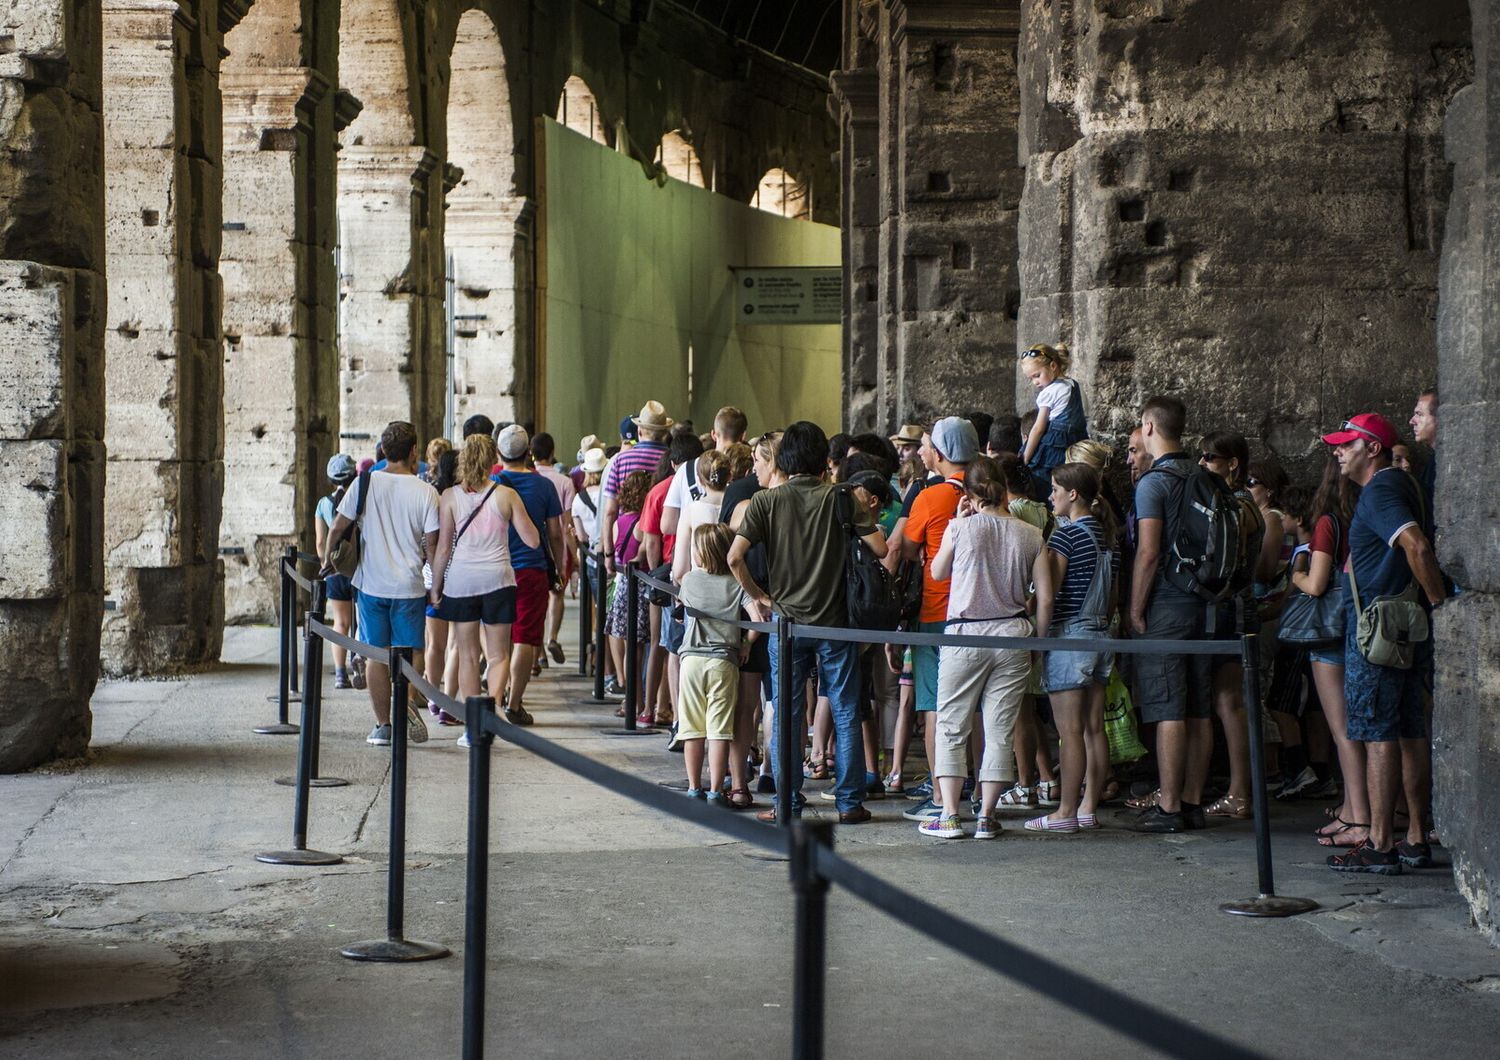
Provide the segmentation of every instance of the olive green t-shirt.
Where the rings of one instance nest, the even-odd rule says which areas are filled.
[[[764,544],[769,571],[768,591],[777,611],[797,624],[842,627],[847,624],[845,588],[845,534],[835,508],[837,490],[810,476],[796,476],[781,486],[760,491],[751,498],[737,534],[753,544]],[[852,504],[854,524],[861,537],[878,531],[864,505]]]

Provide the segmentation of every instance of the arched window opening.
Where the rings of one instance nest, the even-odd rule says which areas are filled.
[[[606,123],[600,113],[595,95],[585,82],[575,75],[569,77],[565,83],[558,107],[557,120],[566,127],[603,145],[610,146],[606,130]]]
[[[707,188],[700,159],[691,143],[678,131],[670,131],[664,135],[658,147],[655,161],[672,178],[700,188]]]
[[[812,215],[810,187],[781,168],[772,168],[761,180],[751,201],[753,207],[793,219],[810,220]]]

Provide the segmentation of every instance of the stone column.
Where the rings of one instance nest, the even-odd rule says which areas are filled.
[[[1438,327],[1440,359],[1437,507],[1439,561],[1464,590],[1436,612],[1437,678],[1433,718],[1435,813],[1445,847],[1451,852],[1457,885],[1469,902],[1477,926],[1493,942],[1500,938],[1500,851],[1496,848],[1494,810],[1500,791],[1500,657],[1500,542],[1494,496],[1494,451],[1500,427],[1500,322],[1496,310],[1494,280],[1500,247],[1500,107],[1490,105],[1500,88],[1495,49],[1500,37],[1500,0],[1471,0],[1475,54],[1475,84],[1460,91],[1449,110],[1446,126],[1447,157],[1456,166],[1443,249]]]
[[[1013,391],[1016,311],[1019,299],[1016,232],[1023,170],[1011,164],[1019,112],[1016,60],[1019,0],[890,0],[881,66],[879,153],[885,166],[880,183],[881,205],[879,387],[874,420],[888,426],[970,410],[1008,408]]]
[[[532,415],[521,365],[524,341],[517,326],[525,315],[520,296],[527,288],[520,270],[527,262],[517,260],[517,221],[532,210],[530,199],[516,197],[486,200],[482,202],[451,201],[445,219],[445,244],[451,261],[453,350],[453,419],[446,429],[452,438],[467,416],[480,412],[494,419],[522,420]]]
[[[222,637],[223,581],[216,550],[223,483],[221,286],[219,276],[222,118],[218,71],[222,38],[220,4],[155,0],[104,0],[107,248],[110,281],[106,365],[110,475],[105,524],[106,588],[114,609],[106,612],[103,639],[104,665],[114,673],[172,673],[217,659]]]
[[[338,410],[337,367],[333,323],[338,296],[333,257],[335,99],[323,74],[305,67],[239,67],[231,58],[224,75],[226,135],[223,274],[225,287],[225,498],[219,540],[226,568],[225,609],[228,622],[273,621],[278,600],[277,561],[286,544],[313,549],[312,511],[325,483],[323,468],[335,445]]]
[[[6,693],[0,704],[0,774],[23,770],[51,757],[83,754],[90,735],[89,701],[97,678],[103,583],[101,534],[104,476],[103,314],[105,305],[100,25],[98,6],[39,0],[0,17],[0,31],[9,43],[0,59],[0,348],[7,382],[0,394],[0,517],[6,544],[0,568],[0,674]]]
[[[840,218],[844,282],[843,343],[844,427],[852,431],[877,429],[885,420],[879,407],[879,318],[878,277],[880,250],[879,16],[877,10],[856,0],[844,0],[844,69],[832,73],[830,106],[840,126],[841,189]]]
[[[1022,292],[1020,342],[1070,342],[1094,433],[1121,442],[1143,398],[1162,390],[1188,402],[1190,433],[1219,428],[1244,432],[1256,452],[1272,451],[1304,479],[1314,475],[1322,459],[1316,436],[1352,412],[1375,409],[1403,419],[1434,369],[1437,251],[1449,183],[1438,140],[1444,105],[1468,77],[1468,25],[1462,0],[1363,0],[1278,0],[1232,5],[1202,0],[1063,3],[1056,0],[1024,0],[1022,154],[1028,168],[1021,229]],[[1018,380],[1017,405],[1030,408],[1035,396]]]
[[[442,267],[434,269],[427,234],[430,229],[429,190],[440,165],[437,157],[425,147],[343,146],[338,163],[339,262],[341,295],[340,332],[342,376],[340,420],[343,449],[359,456],[371,454],[386,423],[397,419],[414,421],[424,438],[438,429],[443,415]],[[437,313],[431,310],[436,285]]]

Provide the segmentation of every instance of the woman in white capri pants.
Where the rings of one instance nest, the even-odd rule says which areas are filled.
[[[1049,628],[1052,596],[1052,565],[1047,561],[1041,531],[1008,512],[1003,473],[994,461],[982,455],[969,464],[965,478],[965,496],[954,519],[949,523],[932,566],[933,578],[952,578],[946,632],[966,635],[1028,637],[1034,633],[1028,610],[1029,587],[1034,585],[1040,605],[1037,618],[1040,628]],[[1001,829],[994,812],[1001,792],[1015,780],[1011,741],[1017,713],[1028,682],[1032,654],[1029,650],[944,646],[939,654],[934,775],[941,795],[943,814],[918,826],[923,834],[939,838],[964,837],[958,814],[966,769],[966,753],[977,707],[984,725],[984,754],[976,774],[981,790],[981,806],[974,837],[994,839]]]

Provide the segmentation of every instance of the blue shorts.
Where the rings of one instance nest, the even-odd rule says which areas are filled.
[[[1310,661],[1344,668],[1345,662],[1345,653],[1344,648],[1341,644],[1336,646],[1325,646],[1308,652],[1308,657]]]
[[[912,669],[915,688],[915,711],[920,712],[933,712],[937,711],[938,687],[939,647],[927,645],[913,645],[910,649],[912,660]],[[924,622],[918,621],[914,632],[942,634],[946,629],[946,621]]]
[[[1082,689],[1094,683],[1106,684],[1113,667],[1113,652],[1098,652],[1048,651],[1045,655],[1043,670],[1044,688],[1050,693]],[[1075,616],[1054,623],[1050,636],[1054,638],[1089,639],[1107,639],[1109,635],[1107,623]]]
[[[421,597],[399,599],[385,598],[359,593],[357,601],[358,635],[360,640],[376,648],[405,647],[420,649],[424,647],[426,598]]]
[[[324,579],[326,598],[331,601],[352,602],[355,598],[355,591],[351,581],[348,577],[337,574],[329,574]]]
[[[1433,652],[1431,638],[1415,647],[1416,662],[1407,670],[1373,665],[1364,658],[1357,645],[1357,621],[1351,616],[1346,628],[1345,659],[1346,732],[1349,740],[1365,742],[1385,742],[1400,739],[1418,739],[1426,736],[1425,711],[1425,694],[1433,667]]]

